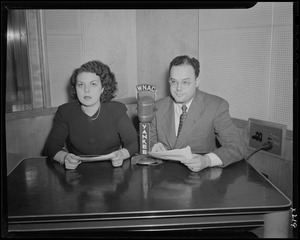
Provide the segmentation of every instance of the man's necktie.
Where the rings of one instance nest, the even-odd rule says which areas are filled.
[[[180,120],[179,124],[177,137],[178,137],[184,121],[186,119],[187,115],[187,107],[188,106],[184,105],[182,107],[182,114],[180,116]]]

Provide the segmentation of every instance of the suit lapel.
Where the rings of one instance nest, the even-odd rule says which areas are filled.
[[[166,136],[166,139],[170,147],[173,148],[176,142],[175,128],[174,111],[174,106],[173,101],[170,97],[168,103],[163,110],[163,119],[161,119],[162,123],[162,127],[165,134],[163,135]]]
[[[174,148],[178,148],[187,147],[183,145],[186,141],[186,140],[197,124],[200,118],[200,115],[203,110],[203,100],[200,92],[197,90],[196,94],[190,106],[187,117],[184,122],[183,126],[175,144]]]

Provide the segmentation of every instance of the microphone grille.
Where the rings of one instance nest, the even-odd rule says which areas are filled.
[[[138,101],[144,103],[145,104],[149,104],[147,103],[151,104],[154,103],[154,98],[153,98],[150,96],[144,96],[140,97]]]
[[[152,121],[153,117],[154,117],[154,113],[153,113],[155,101],[152,97],[148,96],[144,96],[144,97],[139,98],[138,103],[138,116],[140,121],[143,122],[148,122]]]

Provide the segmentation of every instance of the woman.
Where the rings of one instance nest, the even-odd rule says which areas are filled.
[[[74,169],[81,163],[79,155],[101,155],[112,154],[111,162],[114,167],[122,166],[123,160],[128,158],[138,151],[138,139],[137,132],[126,113],[127,109],[123,103],[111,101],[115,96],[117,89],[117,83],[113,74],[108,66],[99,61],[91,61],[84,64],[79,68],[74,71],[70,79],[72,91],[72,95],[77,101],[64,104],[59,106],[55,116],[53,125],[45,146],[46,155],[62,164],[68,169]],[[63,150],[67,146],[68,151]]]

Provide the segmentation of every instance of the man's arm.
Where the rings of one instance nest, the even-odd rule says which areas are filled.
[[[221,147],[212,152],[221,159],[224,167],[234,162],[239,161],[245,158],[247,154],[247,147],[245,142],[239,132],[237,128],[233,123],[231,117],[229,113],[229,106],[228,102],[224,100],[221,103],[216,113],[216,116],[213,122],[214,127],[217,134],[217,138],[221,145]]]

